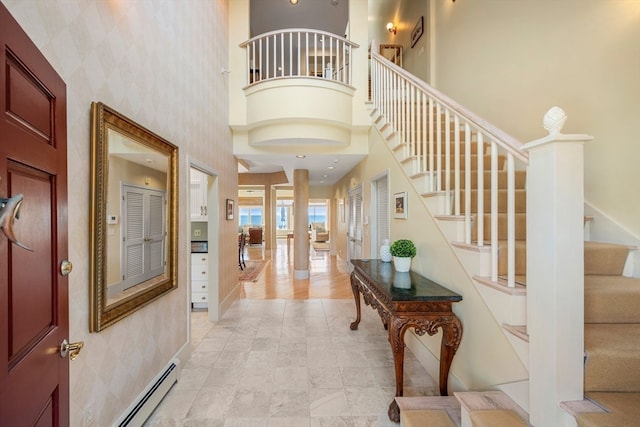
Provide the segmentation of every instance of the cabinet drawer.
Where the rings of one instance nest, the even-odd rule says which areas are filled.
[[[192,266],[191,275],[192,282],[194,280],[207,280],[208,278],[208,266],[206,265],[201,265],[197,266]]]
[[[199,265],[207,265],[208,261],[208,254],[204,253],[194,253],[192,254],[191,255],[191,262],[192,266]]]
[[[192,292],[192,296],[191,301],[193,303],[197,303],[208,302],[208,292]]]
[[[194,280],[191,284],[191,290],[192,294],[196,292],[208,292],[208,283],[207,281],[197,280],[198,281]]]

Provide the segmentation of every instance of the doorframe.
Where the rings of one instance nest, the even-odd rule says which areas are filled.
[[[208,314],[208,319],[213,322],[220,320],[220,306],[219,283],[219,260],[220,256],[217,242],[219,241],[219,214],[220,210],[219,201],[219,173],[214,169],[191,158],[187,158],[187,182],[190,182],[189,178],[191,167],[207,175],[207,212],[208,218],[207,222],[208,250],[209,291]],[[191,264],[190,257],[187,266],[188,287],[187,304],[188,308],[189,340],[191,335],[190,326],[191,304]],[[186,215],[188,223],[186,237],[187,244],[190,244],[191,238],[191,216],[189,211]],[[191,196],[190,191],[187,191],[187,201],[186,205],[190,210],[191,202]],[[190,245],[186,250],[190,255]]]
[[[378,202],[379,196],[376,183],[380,180],[386,177],[387,181],[387,197],[390,193],[390,170],[386,168],[386,170],[372,177],[370,183],[370,206],[374,207],[376,208],[370,210],[371,214],[369,230],[370,228],[370,258],[373,259],[379,258],[379,230],[378,225],[379,209],[380,203]],[[390,222],[388,225],[390,231]]]

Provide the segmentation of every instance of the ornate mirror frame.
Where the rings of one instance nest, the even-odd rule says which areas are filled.
[[[98,332],[110,326],[174,289],[177,288],[177,206],[178,148],[174,145],[102,103],[91,104],[91,172],[90,213],[90,332]],[[108,228],[117,223],[123,224],[124,219],[110,216],[115,212],[121,212],[119,207],[109,207],[108,195],[110,154],[108,136],[110,132],[116,132],[137,149],[149,152],[149,158],[158,154],[167,160],[166,177],[166,187],[161,194],[166,197],[164,219],[164,269],[161,273],[123,292],[116,298],[110,298],[107,289],[108,250],[107,246],[108,232],[112,237],[117,231]],[[122,270],[121,256],[116,262],[120,263],[118,267]],[[120,225],[119,230],[120,235],[124,233]],[[114,218],[108,223],[107,218]]]

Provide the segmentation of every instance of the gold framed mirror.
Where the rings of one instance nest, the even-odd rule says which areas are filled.
[[[90,332],[99,332],[177,287],[177,163],[178,151],[177,147],[104,104],[94,102],[91,106],[91,135],[90,288]]]

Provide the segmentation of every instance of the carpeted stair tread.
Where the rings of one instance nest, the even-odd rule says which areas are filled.
[[[415,410],[401,411],[401,421],[400,423],[401,427],[423,427],[427,426],[432,427],[456,427],[456,424],[451,420],[446,411],[435,409],[431,409],[427,410]]]
[[[483,170],[489,171],[491,168],[491,156],[486,154],[482,156],[483,158]],[[477,171],[477,165],[478,154],[470,154],[470,167],[472,171]],[[497,170],[503,170],[506,162],[506,157],[503,155],[497,155]],[[443,170],[446,169],[446,157],[444,151],[440,157],[441,161],[441,166]],[[452,171],[455,165],[455,157],[452,151],[449,161],[449,166]],[[465,169],[466,156],[461,152],[460,161],[460,168]],[[437,165],[437,156],[434,156],[434,165]]]
[[[584,248],[584,265],[585,275],[621,275],[623,271],[627,258],[629,250],[627,246],[617,244],[600,242],[585,241]]]
[[[584,335],[584,343],[586,356],[585,367],[585,392],[596,391],[640,392],[640,336],[640,324],[585,324]]]
[[[515,213],[526,213],[526,190],[522,189],[514,189],[515,203]],[[507,189],[499,189],[497,192],[498,212],[506,212],[507,208]],[[491,191],[483,191],[483,199],[484,205],[483,207],[484,213],[491,213]],[[470,190],[470,209],[472,213],[477,213],[477,190]],[[465,212],[465,190],[460,190],[460,200],[461,212]]]
[[[526,241],[520,240],[514,240],[515,254],[515,276],[526,276]],[[507,241],[499,241],[498,246],[498,274],[502,276],[507,274],[507,266],[508,258]]]
[[[640,424],[640,393],[593,392],[587,393],[586,397],[596,402],[602,407],[608,411],[608,413],[592,412],[587,412],[579,413],[576,418],[579,427],[638,427]]]
[[[515,189],[524,189],[526,184],[526,171],[514,171],[515,184]],[[507,188],[507,179],[508,175],[506,170],[500,170],[497,172],[498,188],[505,189]],[[487,189],[491,188],[491,171],[483,171],[483,188]],[[477,180],[478,176],[477,172],[473,172],[470,174],[471,188],[477,188]],[[460,180],[461,186],[464,186],[465,180],[465,174],[464,170],[460,170]],[[455,181],[455,172],[451,170],[450,175],[451,189]],[[446,173],[444,170],[441,175],[443,184],[445,181]]]
[[[631,277],[603,275],[586,275],[584,280],[585,318],[585,323],[640,323],[640,279]]]
[[[514,218],[515,228],[515,240],[526,240],[526,213],[516,213]],[[507,240],[507,213],[500,213],[497,215],[498,225],[498,240]],[[484,220],[483,224],[484,236],[485,240],[490,239],[491,235],[491,214],[484,214],[483,220]],[[477,227],[472,227],[472,240],[477,240]]]
[[[478,410],[470,413],[470,417],[473,427],[527,427],[530,425],[519,416],[515,411],[506,409],[494,409],[492,410]],[[426,423],[424,426],[428,426]]]

